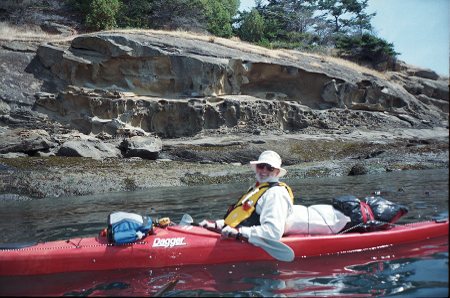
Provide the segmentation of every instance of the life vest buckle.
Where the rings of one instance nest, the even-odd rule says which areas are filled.
[[[245,211],[249,210],[252,206],[254,202],[252,202],[254,201],[249,199],[247,200],[246,200],[242,206]]]

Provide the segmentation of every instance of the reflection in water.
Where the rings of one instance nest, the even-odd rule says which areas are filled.
[[[302,259],[290,263],[260,262],[203,266],[189,266],[177,268],[70,273],[25,277],[0,277],[0,295],[63,295],[152,296],[171,281],[178,279],[175,288],[165,294],[172,296],[309,296],[379,296],[392,295],[409,297],[428,296],[448,297],[448,238],[407,246],[393,247],[373,251]],[[0,201],[0,242],[17,242],[33,240],[44,241],[95,235],[106,226],[108,213],[121,210],[159,217],[168,216],[177,223],[184,213],[190,213],[197,222],[204,218],[221,218],[227,205],[233,203],[240,194],[248,188],[247,184],[186,187],[157,188],[143,192],[119,193],[69,198],[46,199],[30,201]],[[408,222],[439,216],[448,216],[448,169],[438,170],[397,172],[351,177],[335,177],[287,181],[293,188],[297,204],[331,204],[332,197],[347,194],[363,197],[379,190],[386,199],[409,206],[410,212],[399,221]]]

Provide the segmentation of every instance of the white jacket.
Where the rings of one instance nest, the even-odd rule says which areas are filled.
[[[280,240],[285,231],[286,219],[293,213],[293,206],[288,192],[284,186],[273,186],[266,191],[257,202],[255,212],[260,215],[260,226],[243,227],[239,228],[239,232],[245,237],[249,239],[249,242],[252,243],[252,236],[255,235],[275,240]]]

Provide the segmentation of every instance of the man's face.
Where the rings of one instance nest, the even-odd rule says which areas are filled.
[[[257,164],[256,167],[256,176],[258,181],[260,182],[264,182],[269,179],[275,177],[279,174],[280,170],[271,166],[268,164]]]

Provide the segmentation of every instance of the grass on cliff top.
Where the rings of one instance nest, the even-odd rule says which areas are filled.
[[[30,25],[22,26],[15,26],[5,22],[0,22],[0,35],[2,40],[44,40],[49,38],[49,35],[41,30],[41,29],[35,26],[28,26]]]
[[[37,41],[41,42],[44,41],[56,41],[71,40],[76,36],[68,37],[55,34],[49,34],[43,31],[39,26],[25,25],[18,26],[10,24],[6,22],[0,22],[0,40],[7,41],[26,41],[30,42]]]
[[[106,31],[107,32],[127,33],[152,34],[167,35],[205,41],[218,44],[245,52],[281,59],[283,58],[287,59],[296,60],[300,54],[301,55],[312,57],[320,61],[331,63],[350,68],[356,71],[373,75],[380,78],[385,79],[385,75],[384,74],[373,69],[371,69],[350,61],[329,55],[325,55],[317,53],[299,52],[301,51],[282,49],[270,49],[243,41],[242,41],[237,37],[228,38],[230,39],[210,35],[179,30],[171,31],[139,29],[120,29],[116,30]],[[313,66],[321,68],[322,66],[318,63],[312,63]]]
[[[384,79],[386,77],[381,73],[369,68],[364,67],[350,61],[332,56],[315,53],[299,52],[300,51],[281,49],[268,49],[257,45],[242,41],[238,37],[233,37],[229,39],[210,35],[179,30],[172,31],[140,29],[117,29],[103,32],[120,33],[133,33],[145,35],[167,35],[171,36],[204,41],[219,44],[231,48],[246,52],[279,59],[286,59],[297,60],[299,55],[309,56],[319,61],[311,63],[312,66],[322,68],[321,62],[326,62],[335,64],[349,68],[359,72],[367,73]],[[4,22],[0,22],[0,40],[12,41],[16,40],[21,41],[70,41],[78,35],[69,36],[69,37],[46,33],[39,26],[17,26]]]

